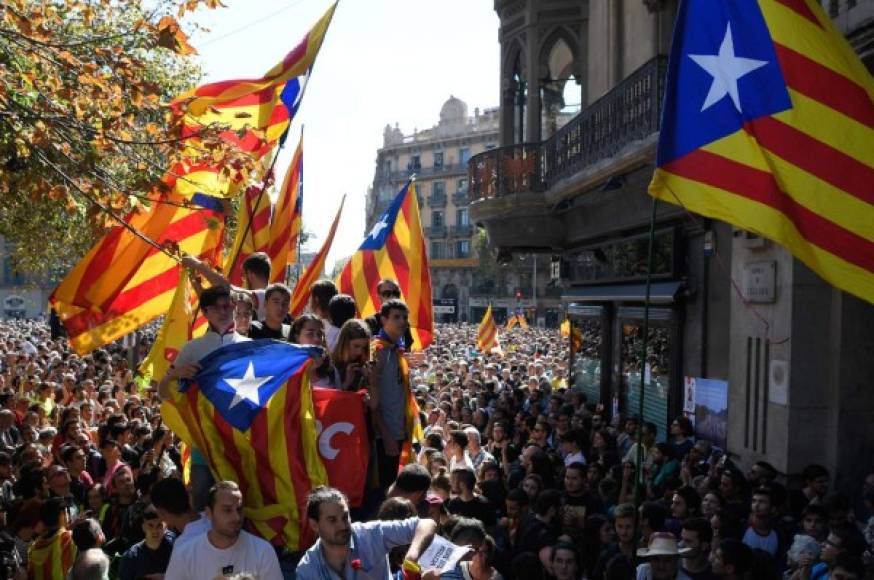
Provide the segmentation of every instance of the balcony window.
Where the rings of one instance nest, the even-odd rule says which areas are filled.
[[[434,169],[442,169],[444,164],[444,154],[442,151],[434,152]]]
[[[458,179],[456,186],[456,192],[459,194],[466,194],[468,187],[468,183],[467,179]]]
[[[421,160],[419,155],[412,155],[408,164],[407,169],[410,171],[421,171]]]
[[[441,181],[436,181],[432,183],[432,193],[435,197],[440,196],[445,194],[445,182]]]
[[[445,250],[446,248],[444,242],[432,241],[430,247],[430,259],[445,259]]]
[[[469,217],[468,208],[460,208],[456,210],[456,226],[467,226],[470,224]]]
[[[470,148],[460,148],[458,152],[459,163],[462,165],[466,165],[471,157]]]
[[[444,215],[442,211],[433,210],[431,216],[431,227],[436,228],[445,226]]]
[[[455,245],[456,251],[456,257],[462,259],[470,257],[470,240],[458,240]]]

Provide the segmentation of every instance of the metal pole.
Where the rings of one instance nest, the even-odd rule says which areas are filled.
[[[644,452],[642,438],[642,434],[648,343],[650,297],[654,256],[656,214],[657,210],[657,198],[653,197],[651,214],[645,287],[644,310],[640,356],[640,375],[638,397],[637,450],[636,465],[634,477],[634,500],[635,506],[634,533],[635,541],[637,541],[640,527],[640,518],[639,509],[643,499],[642,494],[642,483],[641,478],[643,467]],[[633,553],[633,557],[636,561],[636,549]]]

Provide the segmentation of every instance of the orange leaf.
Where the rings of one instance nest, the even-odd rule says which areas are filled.
[[[183,56],[188,55],[196,54],[196,50],[188,43],[188,38],[181,29],[176,19],[171,16],[164,16],[157,24],[158,34],[157,45],[166,48]]]

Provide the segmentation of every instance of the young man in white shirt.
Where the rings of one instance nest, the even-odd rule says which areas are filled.
[[[190,541],[174,548],[165,577],[182,580],[194,580],[203,578],[216,579],[234,577],[238,575],[255,577],[261,580],[281,580],[282,576],[275,550],[268,542],[242,530],[243,519],[243,498],[237,484],[231,481],[218,482],[209,492],[206,514],[213,526],[207,533],[199,535]]]

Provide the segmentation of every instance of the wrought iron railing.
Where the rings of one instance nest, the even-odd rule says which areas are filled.
[[[465,225],[455,225],[450,227],[450,236],[455,237],[462,237],[466,238],[471,236],[472,230],[472,226],[469,224]]]
[[[541,190],[540,173],[538,163],[541,145],[535,142],[534,144],[519,144],[490,150],[472,157],[469,164],[470,199],[486,198]]]
[[[446,226],[428,226],[424,228],[426,236],[432,238],[443,238],[447,236],[447,230]]]
[[[469,191],[466,187],[465,189],[457,191],[452,195],[452,200],[453,204],[458,205],[466,205],[469,201]]]
[[[658,57],[651,60],[626,78],[603,97],[582,111],[547,140],[537,144],[517,144],[490,150],[472,157],[468,165],[471,200],[517,193],[541,192],[549,189],[559,180],[574,174],[597,161],[611,157],[632,142],[643,139],[659,130],[667,61],[666,57]]]
[[[432,193],[428,198],[428,203],[430,207],[444,207],[447,203],[447,198],[445,193]]]

